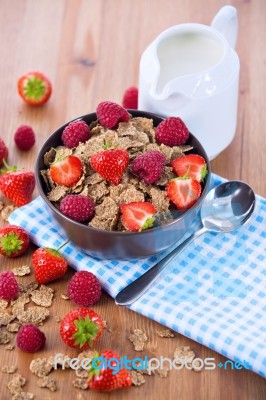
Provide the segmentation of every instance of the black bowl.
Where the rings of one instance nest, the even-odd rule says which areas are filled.
[[[105,259],[133,259],[147,257],[164,251],[184,236],[190,226],[201,206],[203,200],[208,192],[210,181],[210,163],[204,148],[191,132],[187,143],[194,147],[192,152],[202,156],[206,161],[209,172],[204,182],[201,196],[191,208],[180,215],[173,221],[151,229],[141,232],[129,232],[107,231],[94,228],[81,223],[76,222],[62,214],[47,198],[46,187],[39,171],[47,168],[44,163],[44,154],[52,148],[62,145],[61,136],[64,129],[71,121],[69,121],[54,132],[46,141],[41,148],[37,158],[35,168],[37,185],[41,196],[50,209],[52,214],[64,230],[68,238],[74,243],[84,249],[84,251],[94,257]],[[137,110],[128,110],[133,117],[141,117],[152,118],[156,127],[164,118],[154,114]],[[78,118],[85,121],[88,125],[97,118],[95,113],[91,113]]]

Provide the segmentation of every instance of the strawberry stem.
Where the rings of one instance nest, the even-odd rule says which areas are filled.
[[[3,159],[3,164],[5,168],[0,170],[0,172],[4,174],[5,173],[11,172],[15,172],[17,171],[17,167],[15,166],[9,166],[6,161],[7,160]]]
[[[58,253],[60,249],[61,250],[68,242],[69,244],[69,240],[66,241],[66,242],[59,246],[60,247],[56,249],[56,250]]]
[[[99,328],[98,328],[97,324],[90,320],[91,319],[87,316],[86,315],[85,319],[81,317],[77,320],[74,323],[77,329],[76,333],[74,333],[73,337],[75,340],[74,345],[79,345],[81,349],[87,342],[91,348],[93,345],[93,340],[96,336],[98,332]]]
[[[147,218],[143,225],[139,230],[139,232],[140,232],[147,229],[152,228],[155,220],[155,217],[153,216],[148,218]]]
[[[46,89],[44,84],[43,80],[38,77],[34,76],[30,78],[29,78],[24,88],[24,92],[26,97],[29,98],[34,98],[32,99],[39,100],[44,94]]]
[[[104,143],[103,148],[104,150],[108,150],[110,147],[109,143],[108,143],[107,139],[104,139]]]

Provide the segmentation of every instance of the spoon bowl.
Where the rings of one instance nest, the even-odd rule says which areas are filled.
[[[224,233],[232,231],[237,229],[241,226],[248,222],[254,211],[256,202],[255,193],[249,185],[240,181],[230,181],[221,184],[211,190],[204,199],[201,209],[201,214],[202,227],[191,235],[169,254],[140,277],[120,291],[117,295],[115,299],[116,304],[121,305],[130,305],[145,293],[152,284],[157,280],[161,273],[172,260],[179,254],[196,238],[208,231]]]
[[[250,217],[254,210],[255,204],[255,196],[254,192],[250,186],[244,182],[238,181],[230,181],[221,184],[210,191],[204,200],[201,210],[201,218],[203,226],[206,230],[218,232],[229,232],[238,228],[250,219]]]

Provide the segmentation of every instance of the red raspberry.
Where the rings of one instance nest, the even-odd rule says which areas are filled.
[[[116,103],[108,101],[106,101],[98,104],[96,111],[96,113],[97,117],[102,125],[107,128],[112,128],[116,126],[118,122],[126,122],[130,119],[130,115],[123,107]]]
[[[70,148],[77,147],[80,142],[83,143],[87,141],[90,137],[90,130],[88,126],[85,122],[81,120],[77,120],[77,121],[72,122],[65,127],[63,131],[62,138],[63,143],[66,147]]]
[[[13,272],[4,272],[0,274],[0,298],[4,300],[9,301],[14,299],[18,296],[19,292],[19,287],[14,274]]]
[[[151,184],[157,181],[161,176],[164,170],[164,167],[166,163],[166,159],[164,155],[159,151],[149,151],[136,157],[133,162],[131,167],[131,171],[146,183]]]
[[[99,282],[95,275],[90,272],[86,271],[80,271],[75,273],[71,279],[68,284],[67,290],[68,296],[73,302],[81,306],[88,307],[94,304],[100,299],[101,295],[101,287]]]
[[[76,221],[81,222],[89,220],[93,216],[95,208],[93,200],[89,197],[81,195],[66,195],[62,200],[60,204],[60,210],[63,214]]]
[[[3,140],[2,139],[1,137],[0,139],[0,165],[2,165],[4,159],[6,160],[8,156],[8,150]]]
[[[162,143],[169,146],[178,146],[184,144],[188,140],[189,134],[189,130],[181,119],[177,117],[169,117],[160,123],[157,127],[155,133],[155,138],[158,143]]]
[[[41,331],[38,327],[31,323],[27,323],[27,324],[21,326],[17,335],[16,341],[19,349],[25,352],[29,352],[31,353],[36,352],[40,350],[44,347],[46,340],[45,334]]]
[[[138,109],[138,89],[139,88],[131,86],[133,87],[130,87],[125,91],[123,96],[122,103],[123,107],[127,109]]]
[[[33,130],[30,126],[25,125],[21,125],[16,131],[14,135],[14,140],[18,148],[23,151],[29,150],[34,145],[35,141],[35,134]]]

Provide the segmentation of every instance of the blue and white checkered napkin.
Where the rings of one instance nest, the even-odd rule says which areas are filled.
[[[235,361],[248,362],[254,372],[266,377],[266,213],[266,200],[257,195],[257,205],[254,217],[250,223],[231,233],[222,234],[208,233],[197,239],[176,259],[172,263],[153,287],[129,308],[159,322]],[[89,270],[98,277],[104,289],[113,297],[124,287],[146,271],[167,253],[143,259],[130,261],[100,260],[91,257],[69,242],[61,251],[72,267],[77,270]],[[39,246],[47,246],[57,248],[67,240],[62,230],[51,214],[49,209],[41,198],[37,198],[29,204],[14,211],[9,218],[9,222],[22,226],[31,234],[32,241]],[[213,174],[212,185],[218,185],[223,179],[219,177]]]

